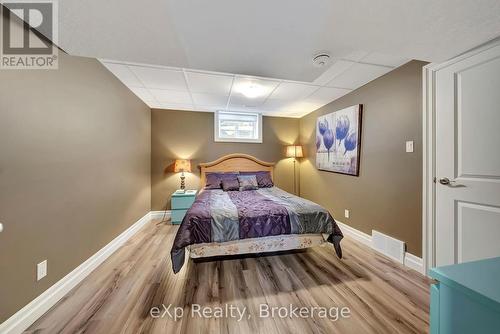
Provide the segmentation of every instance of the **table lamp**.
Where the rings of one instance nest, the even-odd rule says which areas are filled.
[[[181,177],[180,175],[181,183],[180,188],[182,192],[185,192],[185,177],[184,172],[191,172],[191,161],[187,159],[177,159],[175,162],[174,168],[174,172],[177,173],[181,172]]]

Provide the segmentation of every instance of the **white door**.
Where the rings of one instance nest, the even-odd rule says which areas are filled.
[[[480,259],[500,256],[500,46],[496,45],[446,65],[435,72],[435,100],[436,148],[435,152],[436,174],[435,258],[437,266],[458,263]]]

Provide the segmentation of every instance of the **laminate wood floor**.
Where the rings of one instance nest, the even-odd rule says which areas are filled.
[[[178,275],[172,274],[169,251],[178,227],[156,221],[145,227],[27,330],[29,333],[222,333],[427,333],[429,325],[429,281],[421,275],[400,265],[347,237],[342,242],[344,257],[341,261],[336,257],[332,245],[327,245],[306,250],[261,256],[251,256],[195,262],[190,260]],[[233,307],[233,317],[202,318],[199,308],[210,307],[219,316],[217,307],[229,310]],[[157,307],[163,312],[162,303],[166,307],[172,305],[169,311],[172,315],[156,318],[150,315],[151,308]],[[302,318],[291,313],[290,305],[314,312],[314,317]],[[260,307],[270,311],[272,307],[286,307],[275,311],[275,317],[260,317]],[[349,308],[351,316],[340,317],[335,321],[335,311],[345,307]],[[333,308],[326,319],[318,307]],[[183,317],[175,320],[173,316],[174,309],[179,317],[182,309]],[[245,314],[240,322],[236,308]]]

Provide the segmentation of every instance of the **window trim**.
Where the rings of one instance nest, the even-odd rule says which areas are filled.
[[[263,122],[261,113],[253,112],[244,112],[232,111],[216,110],[214,117],[214,142],[224,142],[247,143],[263,143],[262,127],[262,122]],[[236,138],[219,138],[219,114],[221,113],[236,114],[257,116],[257,132],[258,138],[254,139]]]

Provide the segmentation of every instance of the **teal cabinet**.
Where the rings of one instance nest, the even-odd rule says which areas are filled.
[[[489,259],[430,269],[429,275],[438,282],[431,286],[430,329],[430,334],[483,334],[500,333],[500,258]]]
[[[187,211],[187,209],[173,209],[171,215],[171,220],[173,224],[180,224],[182,221]]]
[[[430,334],[435,334],[439,333],[439,282],[431,285],[430,290],[430,302],[431,300],[430,307]]]
[[[187,211],[195,201],[197,190],[186,190],[185,192],[181,192],[177,191],[172,194],[171,201],[171,220],[172,224],[180,224],[182,221]]]

